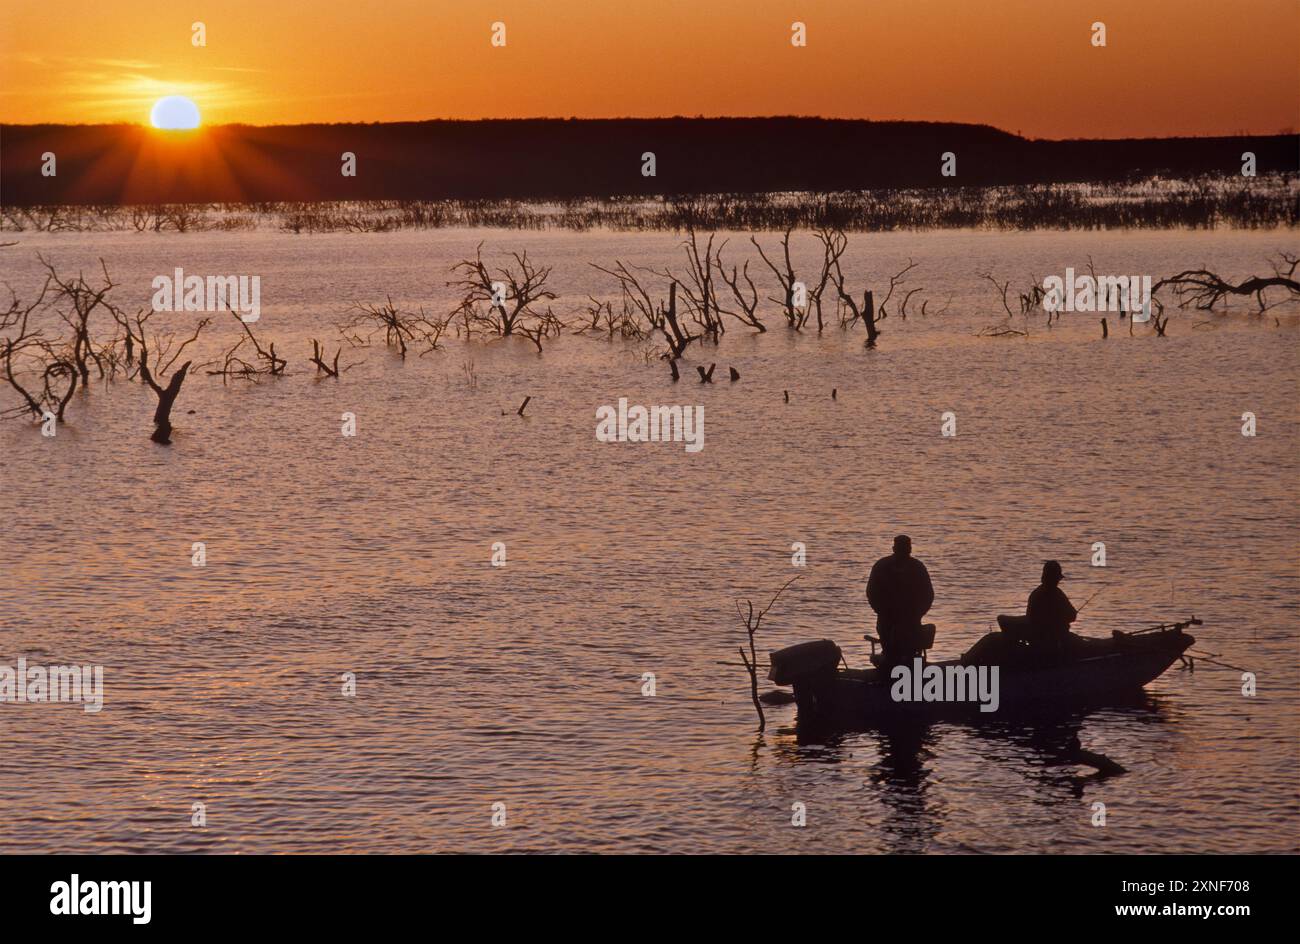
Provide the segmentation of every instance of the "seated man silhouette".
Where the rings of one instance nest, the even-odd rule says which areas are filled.
[[[1026,613],[1029,626],[1028,641],[1032,647],[1058,654],[1063,652],[1070,635],[1070,626],[1077,618],[1077,611],[1059,585],[1063,577],[1061,565],[1055,559],[1044,562],[1040,585],[1029,595]]]
[[[894,540],[892,554],[877,561],[871,570],[866,590],[869,603],[877,615],[877,632],[883,650],[878,663],[882,668],[909,663],[933,642],[922,628],[921,620],[931,607],[934,597],[933,587],[927,570],[923,563],[911,556],[912,546],[909,536],[899,535]]]
[[[964,664],[998,664],[1008,661],[1017,663],[1017,651],[1037,663],[1046,657],[1051,661],[1070,654],[1075,644],[1085,641],[1070,632],[1070,626],[1077,618],[1077,611],[1058,585],[1064,576],[1058,561],[1046,561],[1043,567],[1041,583],[1029,596],[1025,615],[998,615],[997,620],[1001,632],[988,634],[976,643],[962,658]]]

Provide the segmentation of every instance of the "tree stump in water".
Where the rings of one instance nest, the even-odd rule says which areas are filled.
[[[158,397],[158,404],[153,418],[156,426],[150,440],[160,444],[171,444],[170,436],[173,428],[170,422],[170,414],[192,362],[186,361],[171,378],[166,388],[161,387],[153,378],[142,356],[140,374]]]

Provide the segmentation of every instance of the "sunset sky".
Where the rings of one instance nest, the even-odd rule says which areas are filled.
[[[1104,137],[1268,133],[1300,127],[1300,4],[1295,0],[989,0],[490,0],[275,0],[207,0],[178,6],[173,0],[6,0],[0,7],[0,122],[147,122],[152,104],[166,94],[188,95],[198,104],[205,124],[236,122],[259,124],[538,116],[799,115],[978,122],[1036,137]],[[1097,19],[1107,24],[1107,48],[1092,47],[1090,26]],[[808,47],[790,45],[790,23],[807,23]],[[206,23],[207,48],[191,46],[191,22]],[[490,46],[491,23],[506,23],[507,47]]]

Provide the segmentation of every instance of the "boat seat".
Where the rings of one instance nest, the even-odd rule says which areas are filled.
[[[936,624],[921,624],[920,629],[920,648],[923,654],[933,647],[936,635]],[[883,644],[879,638],[870,634],[864,634],[863,638],[871,644],[871,651],[870,660],[873,665],[879,665],[879,660],[882,654],[877,651],[878,645],[883,650]]]
[[[1027,615],[1004,615],[997,615],[997,622],[1000,630],[1016,640],[1021,641],[1027,641],[1030,635],[1030,624]]]

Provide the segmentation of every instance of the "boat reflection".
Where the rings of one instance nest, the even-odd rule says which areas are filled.
[[[1110,758],[1091,749],[1089,732],[1103,726],[1108,730],[1172,724],[1176,712],[1161,699],[1143,691],[1106,704],[1049,714],[1040,712],[979,722],[912,720],[883,727],[826,729],[797,724],[779,730],[773,756],[785,764],[844,763],[861,754],[864,746],[874,747],[877,755],[864,783],[887,810],[875,825],[890,853],[924,853],[943,826],[947,805],[933,770],[945,751],[976,752],[985,763],[1019,771],[1034,785],[1038,801],[1046,805],[1082,798],[1089,785],[1124,771]]]

